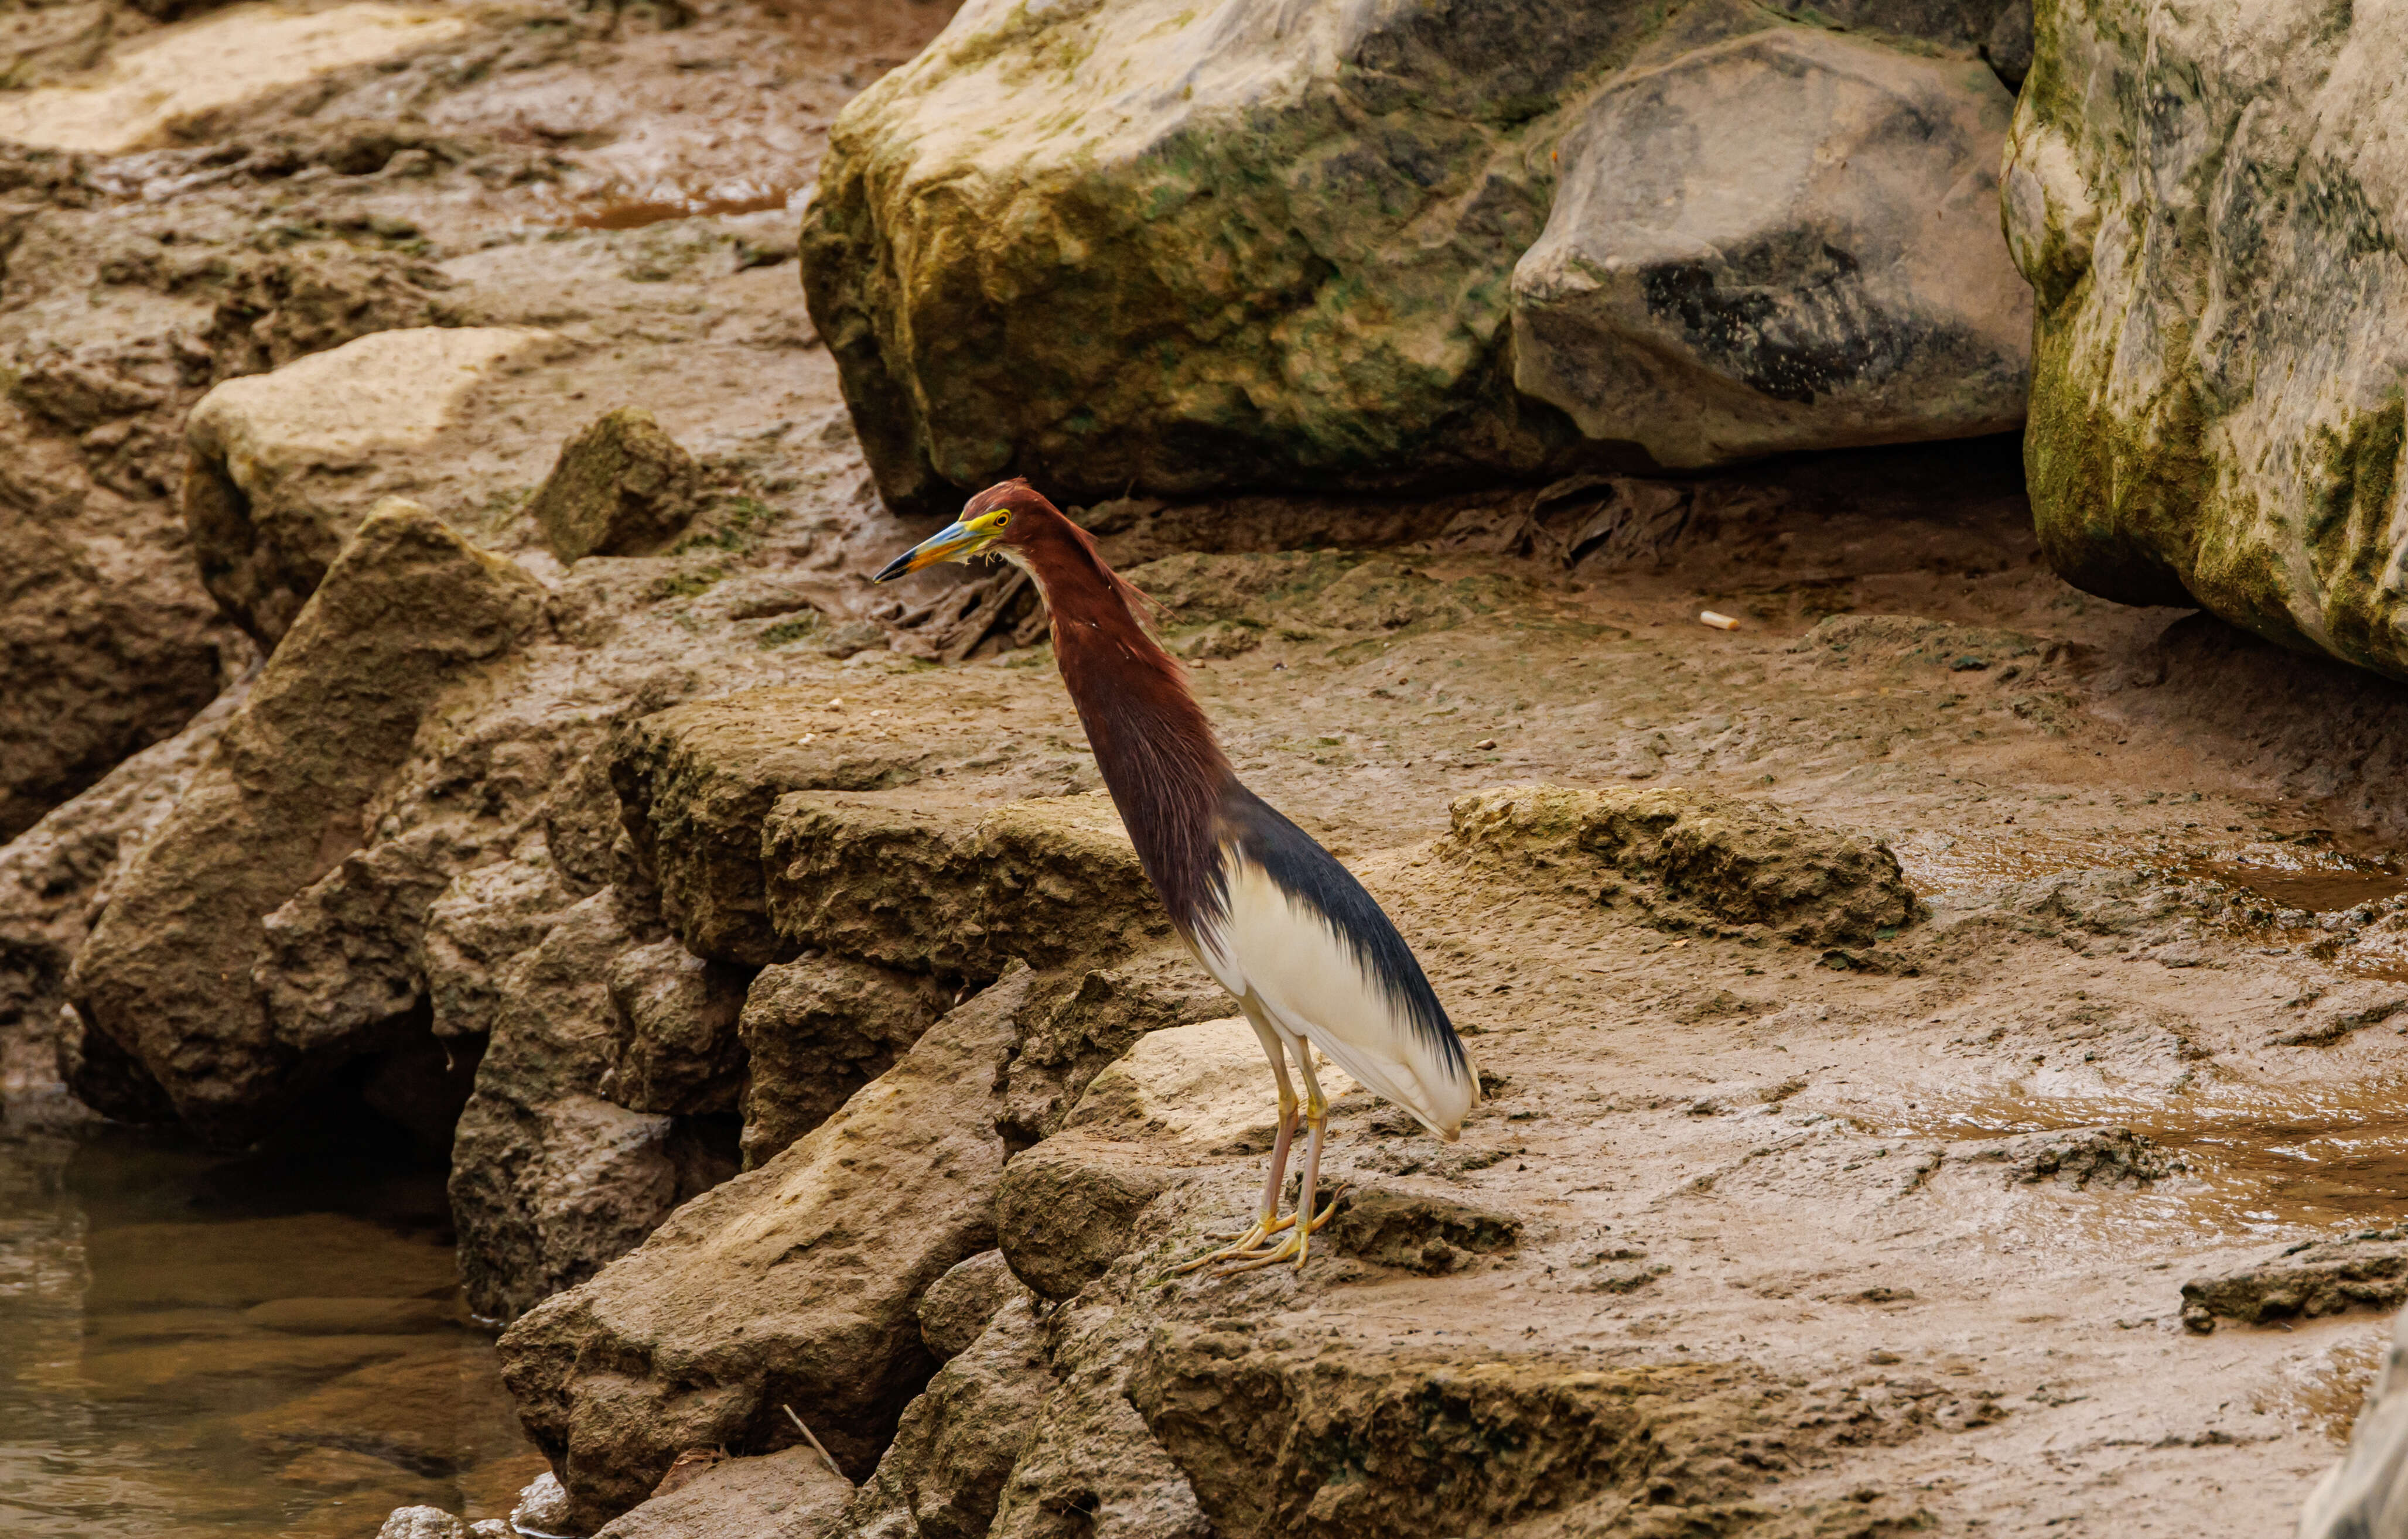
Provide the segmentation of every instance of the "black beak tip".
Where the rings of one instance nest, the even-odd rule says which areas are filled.
[[[905,575],[908,570],[912,552],[907,551],[896,558],[869,579],[873,584],[885,582]]]

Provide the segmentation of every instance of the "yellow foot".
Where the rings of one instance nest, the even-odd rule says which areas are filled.
[[[1269,1251],[1249,1256],[1230,1258],[1220,1269],[1218,1275],[1228,1276],[1268,1267],[1292,1260],[1300,1271],[1309,1254],[1310,1229],[1300,1235],[1293,1228],[1281,1244]]]
[[[1304,1266],[1310,1252],[1310,1236],[1324,1228],[1334,1214],[1338,1197],[1344,1190],[1342,1186],[1331,1191],[1329,1201],[1299,1233],[1291,1217],[1275,1226],[1272,1232],[1283,1229],[1288,1233],[1280,1246],[1268,1251],[1258,1250],[1227,1256],[1219,1275],[1226,1276],[1260,1269],[1292,1260],[1299,1270]]]
[[[1188,1274],[1217,1262],[1246,1258],[1265,1253],[1262,1248],[1271,1234],[1290,1224],[1291,1220],[1283,1218],[1278,1220],[1258,1220],[1249,1231],[1223,1247],[1173,1265],[1159,1280]]]
[[[1271,1219],[1257,1221],[1248,1232],[1237,1236],[1221,1235],[1213,1238],[1230,1242],[1220,1248],[1174,1265],[1155,1281],[1166,1281],[1174,1276],[1190,1274],[1215,1263],[1239,1262],[1265,1264],[1292,1253],[1293,1233],[1285,1244],[1275,1249],[1265,1248],[1271,1236],[1293,1231],[1296,1217],[1293,1213]],[[1312,1218],[1308,1233],[1319,1233],[1333,1217],[1337,1200],[1347,1189],[1343,1183],[1330,1190],[1328,1203]],[[1249,1270],[1252,1266],[1239,1266],[1230,1270]]]
[[[1293,1225],[1296,1218],[1292,1212],[1266,1224],[1259,1222],[1243,1235],[1220,1233],[1210,1237],[1216,1242],[1226,1244],[1235,1249],[1258,1247],[1271,1235],[1283,1233]],[[1336,1199],[1347,1190],[1346,1183],[1340,1183],[1328,1193],[1329,1202],[1312,1221],[1312,1232],[1317,1233],[1326,1226],[1332,1215]]]

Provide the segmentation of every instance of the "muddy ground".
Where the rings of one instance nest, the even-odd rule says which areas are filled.
[[[1767,1501],[1860,1500],[1870,1516],[1951,1533],[2276,1533],[2345,1432],[2386,1319],[2370,1309],[2271,1326],[2186,1329],[2180,1286],[2402,1216],[2408,1122],[2397,1108],[2408,1008],[2408,915],[2396,865],[2408,699],[2397,686],[2276,650],[2183,611],[2125,609],[2068,589],[2039,560],[2011,443],[1986,442],[1802,462],[1733,478],[1340,509],[1269,499],[1176,509],[1130,503],[1093,513],[1113,553],[1170,606],[1163,623],[1246,780],[1347,859],[1393,910],[1498,1089],[1452,1150],[1403,1134],[1360,1101],[1342,1104],[1326,1171],[1409,1179],[1523,1218],[1513,1253],[1431,1278],[1347,1265],[1204,1284],[1255,1330],[1428,1343],[1466,1358],[1543,1347],[1612,1361],[1732,1363],[1789,1388],[1795,1446],[1749,1477]],[[902,606],[943,598],[943,577],[890,605],[858,577],[916,534],[876,506],[798,294],[788,194],[807,183],[826,122],[848,94],[942,24],[939,6],[774,14],[715,5],[679,28],[646,8],[457,7],[457,31],[379,63],[345,66],[187,122],[184,148],[95,155],[116,193],[89,211],[95,264],[120,237],[251,249],[286,230],[404,255],[456,317],[556,330],[567,347],[470,424],[421,495],[498,545],[566,434],[606,406],[638,403],[773,516],[741,541],[689,553],[652,594],[654,621],[757,639],[738,684],[824,691],[809,730],[876,743],[944,732],[965,745],[943,797],[1076,793],[1098,784],[1042,645],[1013,647],[1015,622],[931,639]],[[1887,843],[1928,914],[1870,945],[1823,948],[1661,927],[1635,912],[1476,882],[1431,853],[1459,796],[1527,781],[1681,787],[1758,801]],[[10,276],[13,342],[104,347],[158,327],[181,291],[86,306],[130,287],[55,242]],[[897,639],[842,659],[779,636],[798,611],[748,613],[710,597],[730,575],[793,577],[829,617],[882,616]],[[318,144],[365,122],[410,122],[432,135],[361,171],[265,172],[278,143]],[[1234,1156],[1207,1186],[1235,1214],[1254,1176]],[[88,451],[174,460],[136,433]]]

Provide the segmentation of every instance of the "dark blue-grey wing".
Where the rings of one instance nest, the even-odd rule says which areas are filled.
[[[1455,1030],[1408,945],[1380,905],[1345,867],[1294,823],[1245,788],[1233,782],[1221,808],[1224,839],[1295,904],[1322,917],[1398,1019],[1406,1022],[1425,1051],[1452,1076],[1469,1080],[1469,1062]]]

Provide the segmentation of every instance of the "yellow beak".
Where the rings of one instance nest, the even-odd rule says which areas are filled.
[[[895,559],[872,578],[873,583],[887,581],[943,562],[966,560],[984,548],[993,535],[993,529],[982,527],[989,520],[982,519],[969,524],[958,520]]]

